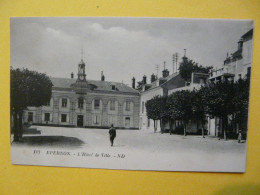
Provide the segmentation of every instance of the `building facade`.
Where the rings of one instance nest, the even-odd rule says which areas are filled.
[[[243,35],[241,37],[238,42],[237,50],[233,53],[231,55],[227,54],[227,56],[221,68],[213,70],[211,73],[209,80],[212,82],[216,82],[220,81],[224,79],[227,79],[231,81],[236,81],[240,79],[242,79],[251,74],[252,60],[253,37],[253,29],[251,29]]]
[[[219,82],[224,80],[228,80],[232,82],[236,82],[240,79],[244,79],[248,77],[250,78],[251,72],[252,63],[253,35],[253,29],[251,29],[243,35],[241,37],[238,42],[237,50],[232,54],[227,56],[221,68],[213,70],[210,75],[209,80],[209,81],[214,82]],[[222,134],[222,127],[221,120],[218,118],[210,118],[209,116],[208,121],[208,135],[213,136],[218,136]],[[238,125],[233,133],[237,133],[239,129]],[[229,122],[230,126],[231,125],[232,117],[230,117]]]
[[[154,131],[154,129],[161,130],[160,122],[159,120],[155,121],[148,119],[146,111],[145,103],[149,100],[156,96],[167,96],[177,91],[184,90],[190,90],[190,91],[198,89],[204,84],[206,83],[208,78],[208,74],[196,73],[192,73],[191,82],[187,84],[178,72],[171,74],[169,72],[166,68],[162,72],[162,76],[158,79],[153,79],[155,75],[151,75],[151,83],[149,84],[146,83],[146,77],[144,75],[142,88],[140,90],[140,129],[145,130],[149,130]],[[188,133],[195,133],[198,131],[197,124],[191,121],[188,125]],[[163,123],[163,127],[166,131],[170,129],[169,122],[168,120]],[[177,126],[179,126],[182,124],[178,121],[175,121]]]
[[[70,126],[97,128],[108,128],[112,123],[115,127],[125,129],[138,129],[139,125],[140,96],[138,91],[122,83],[105,81],[105,76],[101,74],[101,80],[87,80],[85,72],[85,64],[82,59],[78,66],[78,78],[74,80],[74,76],[72,72],[71,78],[50,78],[53,84],[52,91],[52,96],[49,104],[41,107],[30,107],[25,111],[24,118],[24,122],[41,125]]]

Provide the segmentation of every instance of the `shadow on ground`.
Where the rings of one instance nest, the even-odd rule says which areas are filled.
[[[12,145],[19,145],[38,146],[44,146],[64,147],[69,147],[67,148],[75,147],[79,147],[83,145],[84,143],[83,141],[77,138],[72,137],[58,136],[24,136],[21,141],[17,142],[13,142]]]

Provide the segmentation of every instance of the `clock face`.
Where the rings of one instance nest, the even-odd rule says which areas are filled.
[[[84,76],[82,75],[81,74],[79,78],[81,79],[79,80],[84,80]]]

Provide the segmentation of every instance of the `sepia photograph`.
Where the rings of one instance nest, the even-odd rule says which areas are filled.
[[[52,166],[108,169],[170,171],[215,172],[233,172],[242,173],[246,172],[247,137],[248,128],[250,83],[252,65],[254,20],[162,18],[108,17],[12,17],[10,21],[10,45],[11,49],[10,76],[10,128],[11,164],[21,165]]]

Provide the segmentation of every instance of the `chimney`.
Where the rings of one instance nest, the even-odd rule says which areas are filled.
[[[147,78],[145,74],[143,77],[143,84],[144,84],[148,83],[146,82],[146,78]]]
[[[133,77],[132,80],[132,88],[136,89],[135,88],[135,77]]]
[[[243,38],[241,38],[238,42],[238,50],[241,50],[243,46]]]
[[[153,73],[151,76],[151,83],[155,81],[156,79],[156,77]]]
[[[103,73],[103,71],[101,71],[101,81],[105,81],[105,77]]]
[[[166,66],[166,62],[164,60],[164,71],[163,69],[162,74],[163,78],[167,78],[165,77],[169,76],[169,71],[165,68]]]
[[[74,73],[72,71],[71,75],[71,79],[75,78],[74,77]]]
[[[169,76],[169,72],[168,69],[166,69],[162,71],[162,75],[164,79],[165,78]]]

